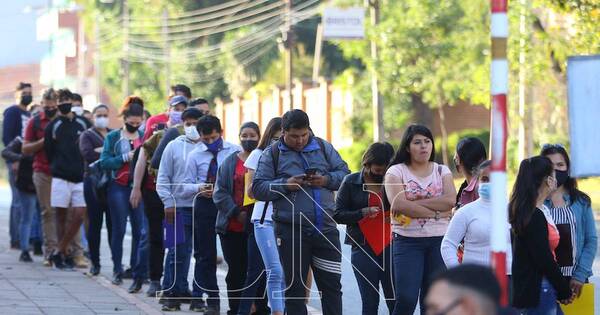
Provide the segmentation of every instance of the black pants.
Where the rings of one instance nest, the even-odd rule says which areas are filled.
[[[90,177],[86,177],[84,180],[84,197],[87,205],[88,227],[87,233],[86,233],[91,261],[94,266],[100,266],[100,249],[101,231],[104,220],[106,216],[106,222],[109,244],[110,247],[111,233],[111,222],[105,195],[99,199],[94,188],[94,184]]]
[[[149,275],[151,281],[160,281],[163,273],[164,250],[163,237],[163,228],[162,224],[164,219],[164,206],[156,191],[143,188],[142,193],[145,213],[149,224],[149,244],[150,248],[149,253]]]
[[[226,279],[229,310],[226,314],[237,314],[239,309],[240,299],[245,282],[247,267],[247,249],[248,235],[245,233],[231,232],[227,232],[227,234],[221,234],[220,237],[224,258],[228,266],[228,269]]]
[[[286,298],[285,303],[286,313],[297,315],[307,314],[305,303],[306,290],[305,285],[308,271],[311,266],[317,287],[321,294],[321,302],[324,315],[338,315],[342,313],[341,268],[341,256],[339,234],[338,230],[334,228],[324,232],[320,232],[310,228],[284,223],[275,223],[275,231],[279,252],[284,272],[287,289],[285,293]]]

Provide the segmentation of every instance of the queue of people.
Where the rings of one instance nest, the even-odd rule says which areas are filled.
[[[364,153],[360,170],[353,174],[334,146],[313,133],[307,113],[293,109],[261,126],[251,121],[241,125],[236,143],[224,141],[221,120],[211,115],[207,100],[194,98],[186,85],[174,85],[164,112],[150,117],[142,97],[127,96],[118,113],[122,123],[115,129],[109,128],[110,106],[99,104],[85,117],[80,96],[66,89],[44,91],[40,106],[32,106],[31,84],[21,83],[16,89],[17,104],[4,111],[3,155],[7,163],[12,193],[10,224],[10,246],[21,251],[19,261],[32,262],[30,251],[43,257],[44,265],[61,269],[88,268],[91,276],[100,275],[100,244],[102,227],[106,221],[112,264],[112,284],[123,285],[123,279],[133,279],[128,291],[135,295],[148,283],[146,294],[157,298],[164,311],[177,311],[186,303],[190,310],[210,315],[221,314],[221,291],[227,293],[227,314],[306,314],[307,282],[311,273],[320,294],[323,314],[342,314],[342,251],[338,224],[347,225],[344,243],[352,248],[350,259],[362,301],[362,314],[377,314],[382,297],[390,314],[413,314],[418,302],[422,314],[468,313],[479,308],[490,314],[499,312],[499,287],[490,286],[490,240],[491,225],[502,224],[509,230],[508,276],[511,280],[511,309],[522,314],[561,314],[559,303],[570,304],[578,297],[591,274],[598,241],[590,198],[577,188],[577,181],[569,175],[570,159],[563,145],[544,145],[539,156],[522,160],[507,210],[510,222],[491,221],[490,165],[484,144],[475,137],[460,140],[454,160],[456,171],[466,179],[457,193],[451,168],[436,162],[434,136],[425,125],[409,125],[396,151],[389,143],[372,143]],[[217,280],[217,237],[227,266],[226,288],[220,289]],[[131,227],[131,251],[128,269],[122,263],[127,221]],[[433,294],[451,289],[474,294]],[[192,256],[195,260],[192,284],[188,279]]]

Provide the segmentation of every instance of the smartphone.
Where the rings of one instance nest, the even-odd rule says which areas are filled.
[[[316,175],[318,170],[317,168],[308,168],[305,172],[306,175],[309,176]]]

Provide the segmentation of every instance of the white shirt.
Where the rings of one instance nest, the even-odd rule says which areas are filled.
[[[254,149],[244,163],[244,166],[247,168],[255,171],[258,166],[259,160],[262,154],[263,150],[259,149]],[[257,200],[254,205],[253,211],[252,213],[251,222],[256,222],[261,220],[262,214],[264,210],[265,202]],[[270,202],[267,207],[264,221],[272,221],[272,217],[273,209],[272,202]]]
[[[490,202],[480,198],[460,208],[452,218],[450,222],[441,244],[441,251],[442,257],[447,267],[450,268],[459,265],[457,254],[457,250],[460,243],[464,238],[464,251],[462,263],[471,263],[479,265],[490,266],[491,260],[491,245],[490,240],[492,224],[492,211]],[[511,246],[510,233],[507,233],[507,241],[508,245],[507,258],[507,274],[511,274],[512,251]],[[508,222],[505,222],[506,228],[510,229]]]
[[[184,183],[184,194],[189,197],[193,197],[198,194],[198,192],[201,186],[205,185],[210,164],[213,158],[213,155],[206,146],[202,146],[195,149],[189,153],[188,160],[186,164],[186,173]],[[217,164],[220,166],[225,159],[230,155],[241,150],[240,146],[224,141],[223,142],[223,148],[217,153]]]

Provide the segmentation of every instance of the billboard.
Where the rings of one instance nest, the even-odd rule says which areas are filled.
[[[361,39],[365,37],[364,21],[365,17],[365,9],[360,7],[340,8],[330,7],[325,9],[322,20],[323,22],[323,35],[324,39]]]

